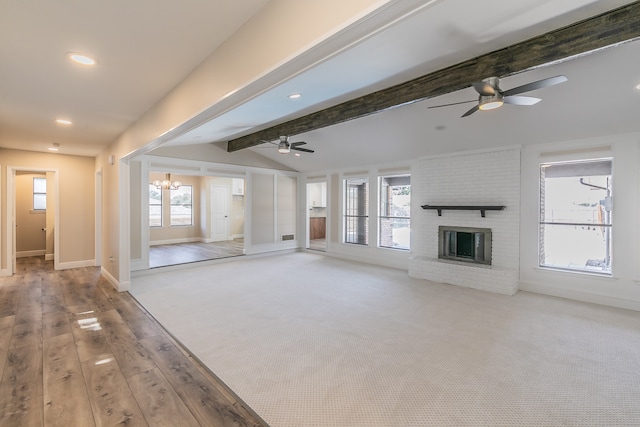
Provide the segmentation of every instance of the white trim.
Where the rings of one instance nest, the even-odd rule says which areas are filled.
[[[580,301],[598,304],[631,310],[640,311],[640,300],[635,300],[612,296],[600,295],[587,292],[566,289],[553,286],[530,283],[519,282],[519,290],[535,293],[570,299]]]
[[[102,210],[103,202],[102,204],[103,194],[103,171],[101,167],[95,173],[95,226],[94,230],[95,238],[95,250],[94,248],[96,262],[95,266],[101,266],[102,262]]]
[[[269,174],[273,173],[291,176],[298,176],[301,174],[296,171],[289,171],[259,167],[228,164],[204,161],[172,158],[148,155],[145,155],[140,158],[148,161],[148,172],[153,172],[157,171],[192,176],[204,176],[234,178],[240,178],[244,179],[251,173],[256,173]]]
[[[36,250],[24,251],[16,252],[16,258],[20,258],[36,256],[44,256],[46,252],[45,248],[40,250]]]
[[[131,290],[131,281],[125,282],[120,282],[114,277],[103,267],[101,269],[101,273],[113,287],[116,291],[120,292],[129,291]]]
[[[303,251],[319,255],[356,262],[363,263],[361,264],[376,265],[396,269],[408,272],[409,268],[409,255],[407,250],[406,258],[401,260],[394,257],[387,257],[383,256],[377,257],[373,254],[367,254],[363,256],[356,255],[333,251],[321,251],[306,249]]]
[[[118,176],[119,202],[119,231],[118,266],[119,285],[117,289],[120,291],[127,290],[130,285],[130,223],[129,219],[130,205],[130,167],[128,161],[120,160],[118,164],[119,169]]]
[[[150,230],[149,219],[149,182],[150,180],[149,163],[148,159],[143,158],[140,162],[140,190],[141,194],[140,201],[140,209],[141,217],[140,221],[141,251],[141,259],[137,259],[134,266],[134,260],[131,260],[132,264],[130,269],[134,270],[149,269],[149,263]],[[161,223],[162,221],[162,212],[161,214]],[[161,203],[161,208],[163,207]]]
[[[420,160],[427,159],[425,160],[432,159],[447,158],[480,154],[506,151],[513,150],[521,150],[523,146],[519,144],[510,144],[510,145],[491,147],[492,148],[469,150],[464,150],[426,156],[420,158]]]
[[[57,267],[56,270],[63,270],[70,269],[87,267],[91,267],[95,266],[95,259],[91,259],[89,260],[73,261],[71,262],[59,263],[58,269]]]
[[[248,255],[264,254],[282,251],[296,251],[299,249],[297,240],[294,240],[275,243],[273,244],[267,244],[259,245],[248,247],[245,246],[245,254]]]
[[[50,261],[54,260],[54,254],[52,253],[48,253],[50,254],[45,254],[45,261]]]
[[[199,237],[191,237],[189,238],[184,238],[170,239],[150,241],[148,246],[153,246],[171,244],[188,243],[203,242],[203,239]]]

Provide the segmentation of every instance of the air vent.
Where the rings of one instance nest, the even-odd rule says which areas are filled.
[[[289,234],[287,235],[282,235],[282,241],[294,240],[294,234]]]

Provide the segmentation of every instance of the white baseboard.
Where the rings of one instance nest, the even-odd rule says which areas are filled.
[[[231,236],[231,239],[239,239],[244,238],[244,234],[235,234]]]
[[[131,287],[131,282],[120,282],[114,277],[103,267],[101,269],[101,273],[114,288],[118,292],[130,291]]]
[[[392,258],[372,258],[365,256],[360,256],[349,254],[325,251],[318,251],[305,249],[306,252],[323,255],[326,256],[360,263],[376,265],[406,271],[408,271],[408,260],[396,260]]]
[[[54,254],[52,253],[48,254],[45,254],[45,259],[46,261],[50,261],[54,260]]]
[[[519,290],[535,293],[570,299],[585,302],[632,310],[636,311],[640,311],[640,301],[601,295],[578,291],[562,289],[557,288],[552,286],[520,282],[519,286]]]
[[[42,249],[44,250],[38,250],[24,251],[16,252],[16,258],[30,257],[35,256],[41,256],[45,255],[46,250]]]
[[[193,238],[188,238],[172,239],[162,240],[150,241],[148,245],[152,246],[170,244],[188,243],[201,242],[203,238],[197,237],[191,237]]]
[[[247,247],[245,245],[245,255],[251,255],[258,254],[288,250],[298,250],[299,248],[298,242],[294,240],[272,244],[258,245]]]
[[[57,267],[57,270],[63,270],[77,268],[88,267],[92,267],[96,265],[96,260],[94,259],[90,259],[92,260],[72,261],[74,262],[59,263]]]
[[[0,269],[0,277],[5,277],[10,276],[9,271],[8,269]]]

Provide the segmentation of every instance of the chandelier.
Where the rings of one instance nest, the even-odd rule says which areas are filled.
[[[152,185],[156,186],[156,188],[161,189],[170,189],[175,190],[179,188],[182,184],[182,182],[177,180],[175,181],[171,181],[171,177],[169,173],[167,173],[165,177],[165,180],[159,181],[161,180],[156,180],[152,182]]]

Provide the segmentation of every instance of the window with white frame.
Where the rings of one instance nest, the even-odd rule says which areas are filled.
[[[411,194],[410,175],[401,175],[397,176],[383,176],[379,177],[379,189],[380,193],[379,202],[379,231],[378,235],[379,239],[378,245],[381,247],[406,250],[410,250],[410,202]]]
[[[152,227],[162,227],[162,196],[163,190],[158,188],[153,184],[149,184],[149,225]]]
[[[192,193],[192,185],[183,185],[178,188],[170,190],[170,226],[189,226],[193,225]]]
[[[353,244],[368,245],[368,223],[369,219],[368,215],[369,203],[369,184],[367,178],[350,178],[344,180],[344,242]]]
[[[550,163],[542,164],[540,170],[540,201],[539,266],[544,267],[611,275],[612,245],[612,159],[595,159],[583,161]]]
[[[33,177],[33,210],[46,210],[46,192],[47,194],[46,178]]]

